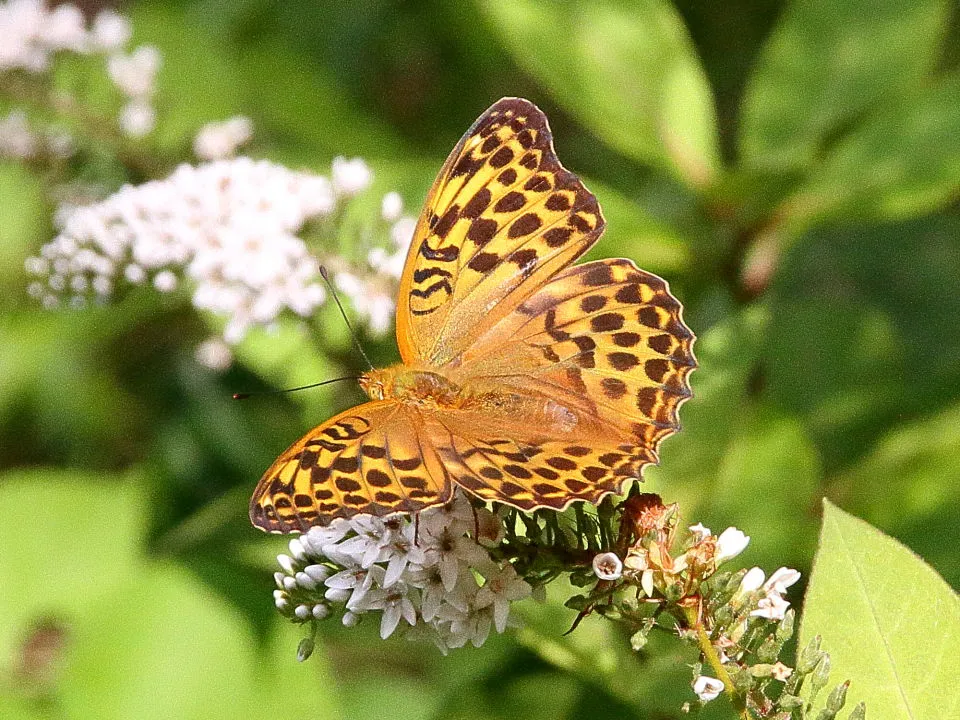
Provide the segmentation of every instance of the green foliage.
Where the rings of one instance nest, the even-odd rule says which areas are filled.
[[[960,520],[960,123],[956,7],[942,0],[749,0],[739,3],[492,0],[404,3],[161,1],[129,4],[136,41],[159,46],[158,131],[117,159],[105,151],[116,129],[105,121],[83,142],[76,166],[42,171],[34,164],[0,159],[0,644],[0,718],[375,718],[681,718],[696,653],[659,628],[634,641],[597,616],[564,637],[576,614],[562,603],[583,588],[552,588],[547,604],[525,604],[523,629],[445,658],[429,648],[379,639],[373,626],[346,629],[324,623],[310,663],[295,663],[296,631],[279,621],[270,602],[272,558],[285,544],[249,528],[245,504],[262,470],[300,433],[360,398],[350,383],[242,404],[230,403],[231,392],[300,385],[363,370],[337,313],[325,305],[304,334],[286,319],[273,334],[254,331],[237,349],[235,367],[221,375],[197,366],[192,348],[221,323],[192,311],[186,297],[134,293],[113,306],[51,313],[27,298],[22,261],[55,234],[53,188],[70,171],[110,192],[124,182],[161,177],[185,159],[198,124],[243,112],[254,120],[252,155],[325,173],[333,156],[364,156],[377,175],[378,190],[397,189],[415,213],[445,155],[477,114],[502,95],[529,96],[549,115],[560,157],[598,195],[609,229],[590,257],[624,256],[667,278],[698,338],[694,397],[680,412],[685,429],[662,447],[662,465],[647,472],[647,488],[680,505],[684,520],[740,528],[753,538],[743,564],[810,569],[822,497],[867,520],[876,531],[827,503],[821,541],[801,621],[800,652],[819,634],[833,669],[816,705],[842,680],[851,679],[842,719],[863,699],[870,718],[951,716],[957,707],[938,651],[958,642],[955,587],[960,583],[956,533]],[[88,93],[90,111],[108,117],[118,101],[102,70],[70,61],[57,69],[55,87]],[[344,252],[353,252],[378,208],[357,206],[334,242]],[[377,364],[397,360],[391,337],[362,339]],[[731,717],[720,700],[692,710],[693,718]],[[0,85],[0,118],[19,104],[6,83]],[[946,580],[929,568],[881,530],[919,552]]]
[[[882,720],[907,717],[952,717],[960,706],[955,690],[953,651],[960,639],[960,599],[936,572],[904,546],[826,501],[820,542],[806,598],[800,636],[801,646],[815,636],[821,636],[823,646],[829,649],[834,678],[851,680],[848,701],[865,701],[871,718]]]

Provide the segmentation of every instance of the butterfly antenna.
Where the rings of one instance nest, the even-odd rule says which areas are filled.
[[[278,394],[297,391],[321,386],[345,380],[357,380],[360,376],[350,376],[327,380],[315,383],[297,387],[278,390],[233,393],[233,400],[243,400],[256,395],[261,395]]]
[[[335,288],[331,281],[325,266],[320,265],[319,272],[329,288],[332,295],[347,326],[356,347],[364,359],[373,371],[374,367],[364,351],[342,305]]]

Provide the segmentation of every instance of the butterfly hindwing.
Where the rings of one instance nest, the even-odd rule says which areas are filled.
[[[467,353],[458,372],[465,378],[513,378],[521,376],[526,387],[553,394],[555,400],[606,420],[630,432],[637,443],[655,451],[661,439],[679,429],[678,408],[691,394],[688,377],[697,364],[692,349],[694,336],[681,319],[681,304],[674,298],[664,280],[637,268],[630,260],[612,258],[569,267],[544,286]]]
[[[397,307],[397,336],[404,363],[440,367],[454,361],[475,341],[539,287],[585,252],[602,232],[604,222],[596,200],[575,175],[564,169],[556,157],[547,120],[538,108],[526,100],[506,97],[486,111],[463,137],[445,163],[427,199],[402,276]]]
[[[447,472],[423,428],[423,421],[417,412],[395,401],[376,401],[363,404],[338,415],[312,430],[280,456],[262,478],[250,502],[250,517],[254,525],[270,532],[305,532],[311,525],[325,525],[335,518],[364,513],[383,516],[399,512],[413,512],[448,501],[453,490]]]
[[[450,469],[456,484],[485,501],[495,501],[527,511],[543,508],[562,510],[577,500],[597,504],[607,494],[620,493],[625,482],[632,481],[639,477],[643,467],[656,459],[652,453],[627,441],[618,444],[611,438],[548,439],[525,432],[523,441],[502,433],[482,440],[464,428],[461,435],[453,435],[449,444],[440,448],[441,454]]]

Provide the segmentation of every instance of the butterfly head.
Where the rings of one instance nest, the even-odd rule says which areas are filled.
[[[374,369],[362,375],[358,381],[363,391],[373,400],[382,400],[388,397],[392,396],[393,373],[390,368],[384,369]]]

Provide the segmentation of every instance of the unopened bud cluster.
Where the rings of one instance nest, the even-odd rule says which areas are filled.
[[[803,656],[795,669],[780,661],[786,643],[793,636],[795,615],[785,594],[800,578],[800,572],[783,566],[767,578],[760,568],[730,572],[720,567],[746,549],[750,538],[734,527],[715,535],[701,523],[682,529],[677,505],[664,505],[657,495],[637,493],[621,504],[619,533],[611,549],[595,554],[590,566],[596,582],[591,592],[571,598],[568,605],[584,615],[594,612],[629,625],[633,629],[632,646],[638,650],[646,645],[648,634],[656,627],[667,627],[699,646],[710,669],[698,665],[691,685],[700,702],[708,702],[725,692],[737,698],[756,718],[801,718],[796,693],[811,673],[829,671],[829,661],[825,653]],[[810,681],[817,691],[827,682],[825,674]],[[837,694],[827,706],[840,710],[843,695]],[[664,626],[664,618],[672,618],[673,624]]]

